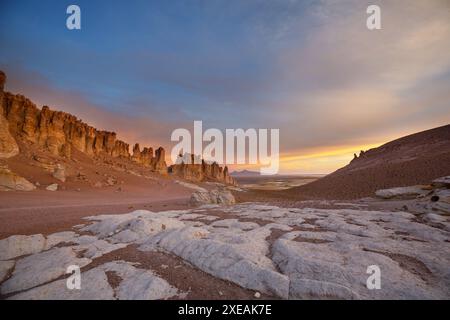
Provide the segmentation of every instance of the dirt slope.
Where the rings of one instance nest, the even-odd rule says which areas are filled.
[[[373,195],[374,191],[384,188],[428,183],[433,179],[443,176],[450,175],[450,124],[440,127],[406,136],[365,152],[346,166],[318,180],[306,185],[293,188],[284,192],[286,196],[297,196],[301,198],[348,199],[360,198]]]

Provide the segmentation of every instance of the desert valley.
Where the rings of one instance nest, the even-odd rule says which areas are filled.
[[[119,139],[120,133],[102,131],[70,114],[45,106],[39,107],[23,95],[7,92],[7,75],[0,71],[0,299],[450,299],[450,124],[400,138],[373,149],[360,152],[348,165],[328,175],[256,177],[252,174],[230,173],[227,167],[205,161],[200,164],[179,163],[168,165],[164,147],[132,145]],[[67,267],[73,265],[81,267],[81,290],[67,290]],[[368,267],[376,265],[381,271],[381,290],[372,290],[367,287]]]

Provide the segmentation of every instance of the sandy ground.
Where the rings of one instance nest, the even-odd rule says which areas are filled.
[[[193,191],[176,183],[176,178],[153,173],[148,169],[120,159],[111,160],[93,159],[75,150],[72,160],[52,156],[30,146],[21,145],[23,151],[19,155],[1,162],[0,164],[6,165],[14,172],[25,178],[37,186],[36,190],[30,192],[18,191],[6,191],[0,192],[0,239],[15,234],[23,234],[27,235],[38,233],[48,234],[62,230],[82,222],[82,218],[89,215],[126,213],[136,209],[161,210],[185,208]],[[66,182],[61,182],[53,177],[51,171],[45,167],[61,163],[66,169]],[[58,183],[58,191],[47,191],[46,186]],[[111,186],[104,183],[111,178],[114,182]],[[95,187],[97,183],[102,183],[102,187]]]
[[[188,204],[189,196],[180,197],[182,194],[171,196],[132,198],[122,197],[118,199],[113,197],[96,198],[91,195],[91,199],[77,199],[84,196],[78,193],[76,198],[72,192],[59,192],[57,200],[44,191],[34,193],[32,196],[18,192],[6,194],[0,194],[1,209],[0,210],[0,239],[16,234],[20,234],[29,235],[38,233],[47,234],[65,230],[74,225],[80,224],[84,222],[82,218],[87,216],[101,214],[113,214],[126,213],[133,210],[142,209],[157,211],[173,209],[184,209]],[[45,205],[48,200],[52,205]],[[20,207],[16,207],[17,203],[20,203]]]

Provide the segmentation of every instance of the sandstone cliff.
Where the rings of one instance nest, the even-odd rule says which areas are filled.
[[[186,157],[191,157],[190,161],[180,160],[182,161],[177,161],[177,163],[169,167],[169,173],[176,175],[190,181],[213,181],[220,182],[228,184],[235,184],[235,180],[229,175],[228,169],[226,166],[223,168],[219,166],[216,162],[211,163],[201,160],[201,164],[194,164],[194,155],[185,155],[180,157],[182,159],[186,159]]]
[[[164,158],[164,151],[161,147],[158,154],[153,158],[153,148],[144,148],[143,152],[139,152],[139,145],[135,145],[133,157],[129,154],[129,144],[117,139],[116,132],[102,131],[90,126],[71,114],[52,110],[46,106],[40,109],[26,97],[3,91],[6,78],[5,74],[0,71],[0,120],[1,124],[0,135],[0,154],[11,156],[19,152],[16,143],[12,138],[32,143],[56,156],[71,158],[72,151],[75,149],[90,156],[109,156],[115,158],[120,157],[130,159],[147,166],[162,174],[168,170]]]
[[[43,106],[41,110],[31,101],[23,95],[5,92],[4,87],[6,80],[6,75],[0,70],[0,158],[11,158],[19,153],[19,148],[27,148],[32,144],[44,152],[52,154],[53,156],[71,159],[75,150],[104,162],[111,163],[114,158],[138,164],[156,173],[167,174],[168,170],[165,158],[165,150],[161,147],[155,150],[149,146],[142,149],[136,142],[130,155],[129,145],[123,141],[118,139],[115,132],[102,131],[90,126],[71,114],[64,112],[51,110],[48,106]],[[217,163],[210,164],[203,162],[198,165],[181,163],[171,167],[170,172],[175,175],[191,181],[216,181],[229,184],[234,184],[234,180],[230,177],[227,167],[222,169]]]

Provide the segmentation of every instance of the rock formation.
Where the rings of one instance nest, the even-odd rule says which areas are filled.
[[[235,199],[230,191],[224,188],[220,189],[216,189],[209,191],[197,191],[192,194],[190,200],[190,205],[196,206],[203,205],[211,204],[226,205],[230,205],[235,203]]]
[[[142,151],[140,151],[140,147],[138,143],[136,143],[133,148],[133,154],[131,158],[133,161],[147,167],[150,167],[152,170],[161,174],[167,174],[167,165],[165,161],[165,150],[161,147],[156,150],[153,157],[153,148],[144,147]]]
[[[167,174],[168,170],[167,169],[167,165],[165,161],[165,150],[161,147],[159,147],[155,152],[155,157],[153,158],[152,159],[151,165],[154,170],[162,174]]]
[[[128,146],[124,141],[117,140],[115,132],[100,131],[88,125],[70,114],[51,110],[46,106],[40,109],[26,97],[5,92],[2,107],[2,113],[8,121],[11,134],[17,138],[34,143],[47,150],[54,155],[59,156],[71,157],[71,153],[73,148],[89,155],[109,155],[115,157],[129,157]]]
[[[9,131],[9,124],[6,118],[4,117],[2,112],[0,112],[0,158],[9,158],[19,153],[19,149],[17,144],[15,140],[12,136]],[[6,75],[0,70],[0,111],[2,110],[4,91],[3,93],[4,84],[6,80]]]
[[[31,191],[37,188],[34,185],[23,177],[19,176],[7,168],[2,166],[0,169],[0,191]]]
[[[74,149],[91,156],[105,156],[109,157],[131,159],[136,162],[150,167],[156,171],[163,173],[167,173],[167,166],[164,159],[165,153],[163,148],[158,149],[158,153],[153,157],[153,148],[145,148],[141,152],[137,143],[133,149],[133,157],[129,152],[129,144],[117,139],[116,132],[102,131],[90,126],[71,114],[51,110],[47,105],[40,109],[28,99],[22,95],[17,95],[3,91],[6,75],[0,70],[0,157],[11,157],[19,152],[15,139],[35,144],[54,155],[70,158]]]
[[[131,161],[148,168],[152,171],[162,174],[168,174],[168,169],[165,160],[165,150],[161,147],[155,150],[149,146],[142,149],[139,144],[135,144],[130,155],[128,143],[117,139],[116,132],[102,131],[90,126],[71,114],[64,112],[51,110],[48,106],[43,106],[41,110],[31,101],[22,95],[9,93],[3,90],[7,76],[0,70],[0,158],[7,158],[17,155],[22,147],[32,144],[41,150],[52,155],[71,159],[75,151],[83,153],[88,156],[111,163],[111,158],[118,158]],[[216,163],[207,163],[203,161],[199,164],[190,164],[182,161],[170,167],[170,172],[182,178],[193,181],[214,181],[229,184],[235,184],[234,179],[229,175],[227,167],[222,168]],[[58,169],[56,178],[63,182],[65,174],[62,169]]]
[[[187,180],[194,181],[215,181],[224,183],[229,184],[235,184],[234,180],[229,174],[228,169],[226,166],[223,168],[219,166],[216,162],[208,163],[202,159],[201,164],[195,164],[194,159],[194,155],[184,155],[179,157],[183,159],[182,161],[177,161],[177,163],[169,167],[169,173],[171,173]],[[185,159],[190,157],[191,159],[190,163],[186,163]]]

